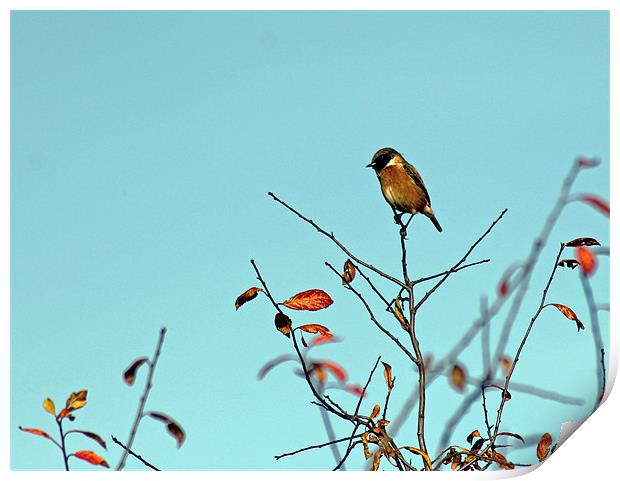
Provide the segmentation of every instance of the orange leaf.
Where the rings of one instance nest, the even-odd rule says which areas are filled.
[[[598,166],[600,163],[600,159],[596,158],[579,157],[577,160],[578,164],[580,168],[590,168]]]
[[[130,386],[134,384],[136,377],[136,373],[140,366],[148,361],[148,358],[142,357],[137,359],[124,371],[123,376],[124,381]]]
[[[602,213],[608,217],[610,216],[610,208],[608,203],[604,200],[592,195],[579,195],[577,199],[583,202],[598,210]]]
[[[590,249],[581,246],[576,249],[576,256],[578,261],[581,266],[581,270],[586,277],[590,277],[596,269],[597,265],[596,257],[595,256]]]
[[[403,448],[415,454],[422,456],[426,469],[430,471],[432,468],[432,463],[427,453],[420,449],[414,447],[408,446],[403,446]]]
[[[343,269],[342,280],[343,285],[346,285],[352,282],[355,277],[356,273],[356,269],[354,265],[349,258],[347,260],[344,265]]]
[[[549,453],[549,448],[553,440],[551,435],[548,433],[544,433],[541,438],[537,446],[537,456],[540,462],[546,459]]]
[[[183,443],[185,439],[185,434],[183,430],[180,425],[167,415],[162,413],[156,412],[149,412],[148,415],[153,418],[161,421],[166,423],[169,434],[175,438],[177,442],[177,448],[180,448]]]
[[[307,324],[305,325],[299,326],[298,329],[302,330],[302,331],[315,334],[318,333],[324,336],[329,333],[329,329],[326,327],[322,325],[318,324]]]
[[[555,303],[550,303],[552,304],[547,304],[555,307],[567,318],[576,322],[577,327],[578,331],[585,329],[583,324],[578,318],[574,311],[570,308],[564,305]]]
[[[79,433],[94,440],[96,442],[102,447],[107,450],[107,447],[105,442],[100,436],[95,433],[87,431],[77,430],[73,430],[70,432]]]
[[[453,388],[462,393],[465,389],[466,381],[467,376],[464,368],[457,364],[456,363],[453,367],[449,377],[449,381]]]
[[[86,400],[87,394],[87,390],[82,390],[77,392],[73,392],[66,401],[66,406],[59,415],[59,418],[62,419],[72,412],[83,407],[87,404]]]
[[[345,383],[348,377],[346,371],[338,364],[331,361],[323,360],[325,361],[320,361],[315,364],[317,364],[330,372],[337,378],[340,383]]]
[[[283,305],[294,310],[302,310],[315,311],[329,307],[333,302],[330,296],[325,292],[319,289],[313,289],[304,291],[294,295],[289,299],[283,302]]]
[[[335,337],[334,335],[328,332],[323,335],[321,335],[317,336],[310,340],[309,344],[309,348],[319,345],[332,342],[336,342],[340,341],[340,338]]]
[[[316,364],[312,367],[312,371],[316,378],[318,382],[322,384],[326,381],[327,377],[327,375],[325,371],[320,365]]]
[[[251,300],[257,297],[258,293],[262,291],[262,289],[257,287],[252,287],[248,289],[237,298],[235,302],[235,309],[238,310],[242,305]]]
[[[291,319],[287,316],[279,312],[276,313],[274,322],[277,329],[279,331],[286,336],[290,338],[290,334],[292,323]]]
[[[83,451],[79,451],[72,454],[77,458],[86,461],[91,464],[95,465],[99,465],[104,467],[109,468],[109,466],[105,459],[92,451],[85,450]]]
[[[410,326],[408,321],[404,315],[401,302],[399,298],[395,298],[394,301],[394,314],[398,320],[402,328],[408,333]]]
[[[22,431],[36,435],[41,436],[50,440],[54,441],[54,439],[48,434],[44,431],[39,429],[33,428],[24,428],[20,426],[18,428]]]
[[[370,418],[373,419],[378,416],[378,415],[380,412],[380,408],[379,404],[375,404],[372,411],[370,415]]]
[[[382,453],[382,449],[378,449],[375,453],[374,455],[373,462],[371,470],[373,471],[377,471],[379,467]]]
[[[504,355],[500,359],[500,361],[504,375],[508,375],[512,366],[512,360],[508,357]]]
[[[388,364],[382,361],[382,363],[384,367],[384,376],[388,390],[392,390],[393,388],[392,367]]]
[[[43,407],[45,411],[46,411],[54,416],[56,415],[54,402],[49,398],[46,398],[43,403]]]
[[[601,245],[596,239],[588,237],[580,237],[582,238],[577,238],[570,241],[564,244],[567,247],[591,246],[595,245],[599,246]]]

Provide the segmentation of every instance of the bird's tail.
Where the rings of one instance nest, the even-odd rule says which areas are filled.
[[[442,228],[435,216],[434,212],[430,208],[426,209],[425,208],[424,214],[428,217],[439,232],[442,232]]]

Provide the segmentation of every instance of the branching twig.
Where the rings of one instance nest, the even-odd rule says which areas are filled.
[[[308,450],[317,449],[332,445],[346,441],[350,441],[357,438],[361,437],[361,434],[355,435],[345,437],[324,443],[310,446],[299,449],[291,452],[283,453],[284,454],[274,456],[275,459],[278,460],[284,457],[291,456]]]
[[[117,439],[116,437],[112,435],[111,437],[113,441],[114,442],[123,448],[125,452],[133,456],[140,461],[146,466],[155,471],[160,471],[160,470],[149,462],[144,459],[143,457],[136,453]]]

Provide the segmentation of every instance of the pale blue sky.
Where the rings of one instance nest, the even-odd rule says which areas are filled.
[[[409,242],[412,269],[423,276],[449,267],[505,206],[510,213],[471,259],[492,258],[492,263],[455,275],[425,306],[418,325],[422,348],[440,357],[476,317],[480,294],[492,294],[505,267],[526,254],[575,155],[600,155],[603,166],[580,176],[575,190],[609,197],[609,18],[607,12],[259,12],[13,12],[11,26],[11,461],[13,469],[62,469],[59,453],[44,440],[18,432],[18,424],[54,431],[51,418],[40,407],[46,395],[61,403],[72,390],[89,389],[89,405],[80,412],[75,427],[125,439],[142,388],[143,375],[132,389],[122,384],[121,372],[135,357],[151,354],[161,325],[169,330],[148,407],[169,413],[187,429],[187,443],[178,451],[162,425],[145,419],[133,447],[162,469],[330,469],[333,463],[328,451],[310,452],[276,462],[273,455],[325,440],[319,414],[301,380],[283,365],[259,383],[255,375],[264,362],[291,349],[286,339],[273,329],[273,311],[263,298],[234,312],[234,299],[256,282],[248,259],[255,258],[279,299],[308,288],[325,288],[336,301],[328,310],[293,317],[298,322],[323,322],[345,341],[322,349],[321,354],[347,367],[352,382],[363,383],[377,354],[393,365],[397,383],[391,403],[395,410],[416,381],[402,355],[380,337],[360,306],[323,265],[324,259],[340,265],[346,258],[325,239],[273,203],[265,192],[274,191],[330,230],[367,259],[398,274],[399,258],[396,230],[373,173],[364,168],[378,147],[395,146],[422,172],[444,232],[439,235],[427,219],[415,218]],[[547,431],[558,434],[560,422],[583,416],[597,387],[587,311],[576,273],[562,270],[550,292],[550,301],[571,305],[587,325],[581,334],[557,313],[546,310],[535,327],[513,380],[588,398],[586,408],[572,407],[514,393],[504,418],[505,427],[522,434]],[[585,205],[569,206],[545,251],[507,353],[513,354],[542,288],[559,242],[590,235],[609,245],[609,220]],[[429,390],[428,438],[433,450],[444,422],[461,398],[440,380]],[[609,301],[607,258],[592,281],[600,302]],[[478,405],[457,428],[458,440],[483,424]],[[479,374],[479,342],[461,357],[472,373]],[[385,395],[380,377],[365,404],[368,410]],[[73,449],[99,449],[95,443],[75,438]],[[415,439],[413,423],[405,426],[403,444]],[[115,465],[120,453],[113,444],[105,455]],[[344,406],[354,407],[353,396],[337,393]],[[532,449],[518,453],[523,462],[535,460]],[[336,423],[337,434],[348,435],[349,425]],[[600,316],[607,340],[607,312]],[[361,467],[361,452],[348,467]]]

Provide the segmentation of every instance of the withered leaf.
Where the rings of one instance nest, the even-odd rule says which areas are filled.
[[[512,359],[507,356],[503,355],[505,356],[501,356],[500,361],[502,368],[503,373],[507,376],[510,372],[513,363]]]
[[[87,404],[86,400],[87,394],[87,390],[82,390],[77,392],[73,392],[66,401],[66,406],[58,416],[60,420],[68,416],[71,412],[81,408]]]
[[[474,430],[466,437],[467,443],[471,444],[474,438],[476,438],[481,437],[480,432],[479,430]]]
[[[286,336],[290,337],[292,322],[290,318],[282,313],[278,312],[275,316],[274,322],[276,329]]]
[[[342,278],[342,282],[344,286],[352,282],[355,277],[356,273],[356,269],[354,264],[352,263],[350,259],[346,259],[348,260],[344,263]]]
[[[303,310],[314,311],[326,308],[333,304],[333,301],[327,293],[319,289],[312,289],[298,293],[282,303],[286,307],[295,310]]]
[[[590,277],[596,269],[597,265],[597,261],[595,256],[593,252],[589,249],[581,246],[577,248],[576,255],[578,261],[581,267],[582,272],[586,277]]]
[[[327,335],[329,333],[329,329],[326,327],[322,325],[318,324],[306,324],[298,327],[297,329],[299,329],[305,332],[315,334],[317,333],[323,336]]]
[[[506,470],[510,470],[514,469],[514,464],[510,462],[508,462],[506,458],[501,454],[497,452],[493,451],[487,454],[489,454],[491,458],[492,459],[498,464],[499,464],[501,468]]]
[[[21,431],[25,432],[39,436],[40,436],[53,441],[53,439],[49,434],[42,430],[34,428],[24,428],[20,426],[18,427]]]
[[[578,332],[583,329],[585,329],[585,327],[581,321],[578,318],[574,311],[570,308],[562,304],[553,303],[547,304],[555,307],[567,318],[576,322]]]
[[[379,415],[380,411],[380,405],[376,403],[370,415],[370,418],[373,419]]]
[[[600,246],[601,244],[596,239],[589,237],[582,237],[571,240],[565,244],[568,247],[591,246],[595,245]]]
[[[108,468],[110,467],[104,458],[92,451],[85,450],[83,451],[79,451],[72,454],[77,458],[81,459],[89,463],[95,465],[99,465]]]
[[[508,401],[511,399],[511,395],[510,392],[503,387],[496,384],[492,384],[487,387],[493,387],[499,389],[501,392],[502,390],[502,395],[505,400]]]
[[[374,455],[372,467],[371,471],[377,471],[379,467],[382,453],[382,449],[378,449],[375,453]]]
[[[464,368],[458,364],[455,364],[452,369],[449,378],[450,383],[455,390],[461,392],[465,391],[466,379],[467,376]]]
[[[602,213],[608,217],[610,216],[610,208],[608,203],[604,200],[592,195],[579,195],[577,199],[583,202],[598,210]]]
[[[537,456],[540,462],[544,461],[547,457],[549,453],[549,448],[553,440],[551,435],[548,433],[544,433],[538,443],[537,448]]]
[[[410,446],[403,446],[403,448],[415,454],[420,455],[423,459],[425,466],[427,470],[431,470],[432,466],[432,464],[429,455],[424,451],[420,449]]]
[[[372,455],[370,452],[368,445],[368,437],[369,433],[368,432],[364,432],[361,436],[361,438],[363,446],[364,451],[365,459],[369,459]]]
[[[163,422],[167,425],[167,429],[168,433],[176,439],[177,443],[177,448],[180,448],[185,440],[185,435],[184,431],[179,424],[167,415],[162,413],[156,412],[149,412],[148,415],[153,418]]]
[[[235,309],[238,310],[242,305],[251,300],[257,297],[258,293],[262,291],[262,289],[257,287],[251,287],[244,292],[236,299],[235,304]]]
[[[301,340],[302,344],[306,349],[308,346],[308,345],[303,336],[304,335],[301,335]]]
[[[45,411],[46,411],[54,416],[56,416],[55,408],[55,404],[54,403],[50,398],[46,398],[43,403],[43,407]]]
[[[392,369],[391,365],[388,364],[382,361],[382,363],[384,367],[384,376],[388,390],[392,391],[394,383],[393,385]]]
[[[73,430],[70,432],[78,433],[83,435],[92,439],[96,442],[102,447],[107,450],[107,446],[105,442],[100,436],[95,433],[87,431],[77,430]]]
[[[486,440],[484,439],[486,438],[479,438],[481,439],[477,439],[473,445],[472,444],[471,452],[477,452],[483,445]]]
[[[410,326],[408,321],[404,315],[401,302],[399,298],[394,299],[394,313],[401,326],[403,330],[409,332],[409,328]]]
[[[573,259],[563,259],[558,262],[558,266],[562,267],[566,267],[571,269],[575,269],[576,267],[580,265],[578,261]]]
[[[508,436],[513,437],[525,443],[525,441],[523,437],[518,434],[510,432],[501,432],[496,436]]]
[[[461,463],[461,454],[456,454],[454,455],[453,455],[450,461],[451,461],[451,470],[455,470],[460,467]]]
[[[148,361],[148,357],[142,357],[137,359],[125,370],[123,374],[123,378],[126,383],[131,386],[134,384],[136,378],[136,374],[141,365],[142,365]]]

